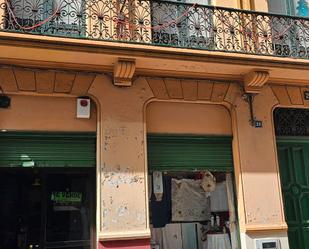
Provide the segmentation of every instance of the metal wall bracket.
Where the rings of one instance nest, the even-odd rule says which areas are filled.
[[[252,126],[256,128],[261,128],[262,126],[262,121],[256,119],[256,117],[254,115],[254,105],[253,105],[255,94],[251,93],[244,93],[243,95],[243,99],[247,102],[249,106],[250,116],[249,122],[251,125]]]

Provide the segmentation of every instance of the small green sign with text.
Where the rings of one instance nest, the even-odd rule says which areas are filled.
[[[51,200],[57,203],[80,203],[82,200],[82,193],[80,192],[68,192],[54,191],[56,192],[52,192],[51,196]]]

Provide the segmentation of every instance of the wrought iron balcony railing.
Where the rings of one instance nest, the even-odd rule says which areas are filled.
[[[248,11],[168,1],[151,0],[0,0],[0,30],[5,31],[89,39],[117,41],[157,45],[218,51],[300,58],[309,59],[309,19]]]

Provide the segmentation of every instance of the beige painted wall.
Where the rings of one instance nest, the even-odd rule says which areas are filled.
[[[239,6],[239,1],[237,0],[213,0],[213,1],[216,6],[225,7],[234,8],[238,8]]]
[[[167,80],[157,78],[153,79],[140,77],[134,82],[132,87],[122,88],[113,86],[111,79],[105,76],[101,76],[96,78],[90,90],[90,94],[94,95],[100,104],[101,123],[100,160],[99,170],[101,179],[100,208],[100,238],[107,240],[123,238],[149,237],[147,191],[147,164],[145,160],[146,145],[145,138],[146,131],[145,124],[147,113],[143,111],[145,104],[151,100],[161,99],[167,102],[191,102],[191,104],[151,103],[148,109],[149,118],[148,131],[172,131],[172,122],[177,132],[186,131],[193,131],[191,122],[180,124],[183,120],[179,112],[184,111],[190,118],[206,110],[209,106],[203,106],[198,98],[205,98],[204,103],[223,104],[231,107],[234,139],[233,144],[239,215],[242,232],[263,231],[270,233],[275,229],[285,231],[286,227],[283,211],[280,185],[272,120],[272,107],[278,103],[271,89],[267,86],[256,98],[254,104],[255,116],[263,121],[263,128],[258,129],[251,126],[249,122],[249,112],[248,105],[242,97],[241,88],[234,84],[211,83],[213,87],[206,82]],[[168,119],[160,125],[158,121],[159,116]],[[204,132],[201,127],[196,127],[199,132]],[[217,113],[224,113],[221,108],[220,106]],[[218,106],[208,108],[214,111]],[[203,96],[198,94],[203,88]],[[170,96],[178,96],[174,100]],[[179,97],[183,95],[184,101]],[[230,130],[225,126],[224,130]],[[266,199],[268,204],[264,205]]]
[[[0,109],[0,129],[30,131],[96,131],[96,108],[93,102],[91,106],[91,119],[76,119],[76,99],[74,98],[63,97],[35,96],[11,95],[11,107],[7,109]]]
[[[252,0],[253,6],[255,11],[268,12],[268,0]]]
[[[140,77],[135,80],[132,87],[125,88],[113,86],[112,79],[107,76],[102,75],[96,77],[89,90],[88,94],[93,96],[97,104],[99,120],[96,124],[94,112],[91,120],[75,120],[75,98],[12,95],[12,107],[8,109],[0,109],[0,129],[37,130],[94,130],[98,124],[98,173],[97,177],[99,185],[98,194],[98,228],[99,238],[105,240],[149,237],[147,189],[146,134],[146,116],[149,116],[147,122],[149,131],[159,132],[164,131],[171,131],[191,133],[224,133],[231,134],[231,121],[232,126],[234,158],[240,223],[242,232],[263,231],[270,234],[273,229],[285,229],[284,219],[272,119],[272,109],[278,102],[270,87],[266,87],[256,98],[254,102],[255,116],[263,121],[263,128],[257,129],[250,126],[248,105],[242,98],[241,86],[234,84],[218,82],[187,80],[167,80],[160,78],[148,78]],[[232,114],[230,118],[226,109],[217,104],[223,104],[229,108]],[[164,100],[165,102],[154,102],[149,104],[147,115],[146,106],[152,100]],[[159,118],[164,118],[163,122],[159,123]],[[213,117],[208,119],[206,113]],[[194,122],[200,123],[197,127]]]
[[[147,132],[152,133],[163,133],[186,134],[197,134],[220,135],[232,135],[231,120],[228,109],[222,106],[218,105],[171,102],[152,102],[147,107],[146,118]]]
[[[98,148],[100,160],[99,159],[100,185],[101,192],[98,197],[100,201],[99,220],[99,238],[107,240],[118,239],[149,237],[150,233],[148,222],[147,179],[146,180],[147,170],[145,159],[145,140],[144,105],[147,100],[154,97],[145,79],[140,78],[135,81],[132,87],[127,88],[117,87],[113,86],[111,79],[105,76],[100,76],[95,79],[88,93],[94,96],[98,100],[101,114],[99,133],[101,134]]]
[[[254,104],[254,113],[257,118],[263,122],[263,128],[254,128],[249,123],[249,113],[248,104],[239,95],[234,104],[236,106],[235,111],[236,124],[234,136],[237,136],[239,156],[239,164],[241,171],[243,188],[244,204],[246,230],[251,230],[256,231],[261,230],[282,229],[286,226],[284,217],[278,166],[274,133],[272,119],[272,109],[278,102],[270,87],[266,87],[262,92],[255,97]],[[267,205],[264,204],[267,200]]]

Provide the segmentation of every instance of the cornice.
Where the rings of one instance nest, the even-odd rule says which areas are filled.
[[[137,44],[78,39],[8,33],[0,32],[0,64],[5,66],[54,70],[102,73],[115,74],[114,83],[125,85],[130,85],[133,77],[139,76],[156,77],[167,77],[202,80],[206,79],[220,81],[244,83],[248,92],[256,92],[254,84],[261,88],[266,81],[270,84],[309,86],[309,60],[250,55],[233,53],[208,51],[192,49],[186,49]],[[136,62],[130,64],[130,72],[128,76],[121,75],[119,68],[125,68],[116,64],[120,58]],[[256,70],[269,72],[269,78],[255,79],[251,72]],[[256,84],[256,80],[261,81]]]
[[[249,66],[261,66],[279,68],[286,67],[284,68],[301,69],[309,69],[309,60],[283,57],[285,58],[263,55],[255,55],[239,53],[234,53],[215,51],[210,51],[194,49],[178,48],[162,46],[156,46],[149,44],[142,44],[107,41],[65,38],[37,35],[31,35],[14,33],[0,32],[0,44],[5,45],[10,45],[35,48],[64,50],[75,51],[80,51],[90,53],[108,53],[108,54],[126,57],[127,56],[154,58],[164,58],[176,60],[182,60],[202,62],[203,61],[221,63],[226,63]]]

